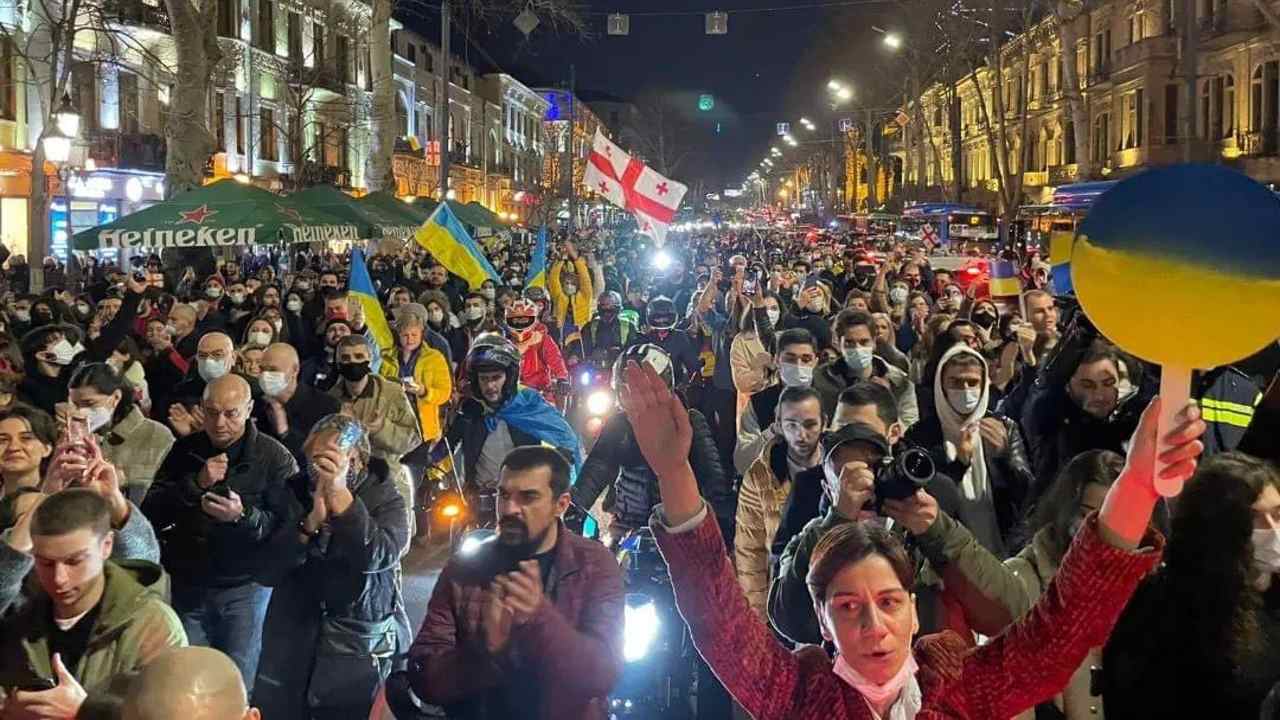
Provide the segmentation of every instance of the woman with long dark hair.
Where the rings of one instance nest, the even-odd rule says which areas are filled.
[[[1265,695],[1280,678],[1280,583],[1273,582],[1280,558],[1280,472],[1273,464],[1236,451],[1209,457],[1181,494],[1174,509],[1164,566],[1138,589],[1119,621],[1103,655],[1103,709],[1109,716],[1125,719],[1189,717],[1256,718]]]

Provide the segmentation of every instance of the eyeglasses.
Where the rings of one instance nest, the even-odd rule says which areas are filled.
[[[238,422],[246,413],[246,408],[242,406],[232,408],[225,410],[219,410],[208,405],[202,405],[206,418],[213,419],[220,415],[223,418],[232,422]]]

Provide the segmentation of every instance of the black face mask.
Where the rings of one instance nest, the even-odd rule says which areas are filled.
[[[613,321],[619,316],[619,310],[615,309],[601,309],[599,312],[600,319],[608,324]]]
[[[345,379],[352,382],[357,382],[365,378],[370,373],[370,363],[367,361],[359,362],[339,363],[337,367],[338,373]]]
[[[986,312],[981,312],[972,315],[972,322],[976,325],[986,330],[990,330],[996,321],[996,316]]]

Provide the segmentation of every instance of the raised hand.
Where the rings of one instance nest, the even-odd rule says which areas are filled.
[[[658,477],[664,512],[669,523],[678,525],[695,516],[702,509],[702,502],[688,458],[692,440],[692,431],[687,410],[679,399],[651,366],[630,361],[625,370],[626,381],[620,391],[621,403],[642,453],[650,467]]]
[[[173,403],[170,407],[168,415],[169,423],[177,436],[184,437],[193,433],[197,429],[197,425],[193,415],[189,412],[185,406],[180,403]]]

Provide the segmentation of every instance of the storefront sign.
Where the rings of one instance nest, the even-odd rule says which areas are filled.
[[[354,241],[359,239],[355,226],[349,225],[339,226],[286,226],[281,230],[291,243],[301,243],[339,241]]]
[[[127,230],[114,229],[98,232],[99,246],[103,248],[155,248],[178,247],[215,247],[253,244],[257,241],[256,228],[223,228],[202,227],[198,228]]]

